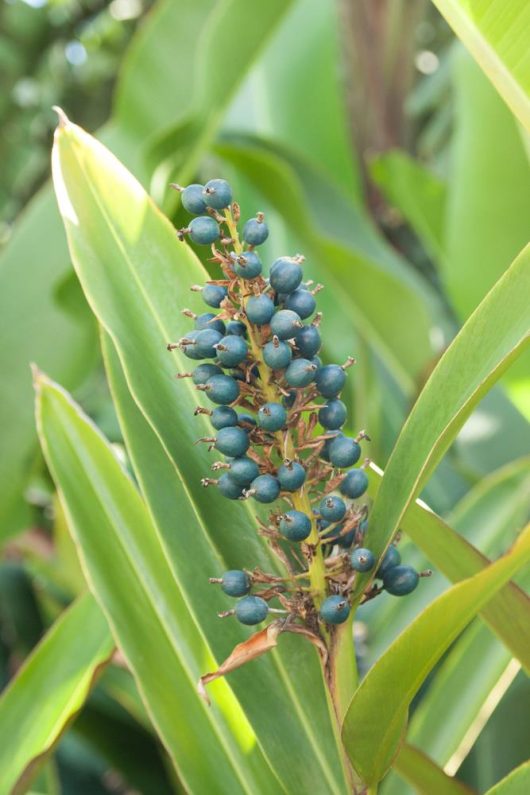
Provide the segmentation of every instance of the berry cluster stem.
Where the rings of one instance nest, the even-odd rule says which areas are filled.
[[[308,570],[308,574],[313,598],[316,607],[318,608],[326,596],[326,571],[316,523],[309,498],[303,485],[297,492],[292,493],[291,497],[294,508],[306,514],[311,520],[311,532],[307,542],[313,550]],[[282,395],[272,381],[270,371],[263,358],[261,347],[256,337],[256,331],[253,325],[245,319],[251,352],[259,371],[262,392],[269,402],[281,402]],[[291,434],[288,429],[285,433],[279,432],[275,433],[276,445],[282,457],[292,459],[296,458],[296,452],[294,442]],[[236,223],[230,209],[225,209],[224,215],[235,252],[239,255],[243,250]],[[244,280],[240,280],[240,285],[244,289]]]

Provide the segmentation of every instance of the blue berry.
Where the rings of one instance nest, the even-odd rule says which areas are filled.
[[[277,476],[281,486],[282,490],[293,492],[299,489],[304,484],[306,477],[306,469],[298,462],[291,461],[283,464],[277,469]]]
[[[253,279],[260,275],[262,271],[262,264],[258,255],[255,252],[247,251],[233,258],[233,268],[236,274],[242,278],[247,279]]]
[[[280,533],[286,538],[291,541],[301,541],[306,539],[311,533],[311,519],[304,513],[297,510],[290,510],[281,517],[279,524]]]
[[[236,617],[242,624],[249,625],[255,625],[260,623],[267,617],[268,611],[268,605],[261,597],[250,595],[244,597],[236,603],[235,610]]]
[[[281,341],[295,337],[296,333],[303,325],[298,315],[290,310],[278,310],[272,317],[270,321],[272,334],[277,336]]]
[[[217,357],[220,363],[225,367],[235,367],[245,360],[248,352],[248,346],[246,342],[241,336],[233,335],[228,335],[219,340],[215,347],[217,353]]]
[[[283,397],[282,400],[283,405],[287,408],[291,408],[294,404],[296,399],[296,390],[290,390],[288,394]]]
[[[227,288],[223,286],[214,284],[206,284],[201,291],[202,298],[207,305],[215,308],[219,308],[221,303],[227,296]]]
[[[343,479],[340,485],[340,492],[351,499],[357,499],[365,493],[368,487],[368,478],[364,469],[359,468],[350,470]]]
[[[314,380],[315,374],[317,371],[317,366],[306,359],[302,358],[298,358],[293,360],[287,368],[285,372],[285,379],[288,385],[294,387],[304,387],[308,385]]]
[[[197,366],[193,371],[192,376],[192,380],[194,384],[205,384],[211,376],[222,375],[222,370],[216,365],[209,363],[204,363]]]
[[[286,410],[281,404],[269,402],[261,406],[258,412],[258,423],[260,427],[267,431],[274,432],[279,430],[284,427],[287,420],[287,414]]]
[[[238,398],[240,390],[239,385],[235,379],[227,375],[223,374],[221,375],[215,375],[206,382],[204,390],[211,401],[218,404],[229,404],[233,402]]]
[[[249,592],[251,587],[250,577],[243,570],[231,570],[224,573],[221,580],[221,589],[228,595],[234,597],[239,597],[243,596]]]
[[[233,480],[237,483],[243,486],[248,486],[253,480],[259,476],[259,468],[256,462],[247,456],[243,456],[233,459],[230,463],[230,467],[229,472]]]
[[[419,580],[419,574],[412,567],[405,565],[397,565],[386,571],[383,577],[383,586],[388,593],[397,596],[403,596],[409,594],[417,587]]]
[[[274,370],[285,369],[291,361],[292,357],[292,350],[288,343],[280,341],[276,336],[274,339],[266,344],[263,349],[263,358],[268,367]]]
[[[194,345],[195,351],[203,358],[212,358],[216,356],[217,352],[215,347],[222,337],[221,333],[213,329],[204,329],[199,331],[195,338]]]
[[[358,535],[360,539],[364,538],[368,529],[368,519],[364,517],[359,524],[358,531]]]
[[[347,509],[344,501],[340,497],[332,495],[328,495],[321,500],[319,507],[319,511],[322,518],[330,522],[336,522],[340,521],[344,518]]]
[[[327,398],[334,398],[339,394],[343,387],[346,379],[346,374],[341,366],[334,364],[322,366],[317,372],[315,378],[315,382],[320,394]]]
[[[318,420],[323,427],[330,430],[340,429],[346,420],[347,416],[347,410],[345,405],[340,399],[336,398],[328,401],[328,403],[321,408],[318,413]]]
[[[200,351],[196,345],[196,341],[197,337],[200,332],[197,330],[190,330],[184,338],[180,340],[180,345],[186,357],[194,360],[198,360],[204,358]]]
[[[243,429],[238,426],[233,427],[226,427],[219,430],[214,445],[217,450],[227,456],[235,458],[243,456],[248,449],[249,445],[248,433]]]
[[[376,576],[381,579],[391,569],[397,566],[401,563],[401,556],[398,549],[394,545],[390,545],[387,549],[377,570]]]
[[[227,406],[222,405],[215,408],[213,411],[210,419],[213,426],[216,430],[226,427],[231,427],[237,425],[238,419],[238,415],[235,410]]]
[[[229,206],[232,201],[232,191],[229,183],[222,179],[212,179],[205,184],[202,193],[203,198],[207,206],[217,210],[221,210]]]
[[[263,221],[261,217],[249,219],[243,227],[242,237],[245,242],[252,246],[262,245],[268,237],[269,231],[267,224]]]
[[[266,474],[259,476],[253,480],[250,487],[253,493],[254,498],[259,502],[266,503],[271,503],[280,495],[280,483],[276,477]]]
[[[286,294],[291,293],[297,289],[301,282],[303,277],[303,272],[297,260],[293,258],[283,257],[276,260],[273,264],[270,270],[269,280],[271,285],[277,293]]]
[[[293,311],[297,313],[301,319],[306,319],[312,315],[316,307],[316,301],[312,293],[303,287],[300,287],[286,297],[285,304],[285,308]]]
[[[182,204],[186,211],[195,215],[200,215],[205,213],[207,206],[202,195],[203,185],[199,184],[190,184],[181,193],[181,198]]]
[[[355,528],[343,534],[339,535],[336,542],[341,548],[350,548],[355,539]],[[339,534],[343,527],[338,528]]]
[[[246,413],[238,413],[238,424],[243,427],[247,426],[248,427],[252,427],[256,426],[256,422],[255,418],[251,415]]]
[[[347,600],[342,596],[336,594],[325,599],[320,608],[320,616],[323,621],[330,624],[339,624],[345,622],[348,618],[350,611],[350,606]]]
[[[229,473],[224,473],[217,482],[220,493],[226,498],[234,500],[239,499],[243,493],[243,486],[234,480]]]
[[[250,322],[259,325],[265,325],[269,323],[274,313],[274,302],[267,296],[262,294],[262,295],[250,297],[247,302],[245,308],[246,315]]]
[[[361,453],[361,449],[359,445],[355,440],[344,436],[337,437],[331,441],[327,452],[331,463],[336,467],[341,468],[345,468],[354,465],[359,460]]]
[[[351,565],[354,570],[360,572],[368,572],[374,567],[376,560],[372,551],[366,548],[359,547],[351,553],[350,558]]]
[[[231,335],[235,335],[245,337],[247,336],[247,330],[245,324],[240,321],[229,321],[226,325],[226,333]]]
[[[196,216],[190,223],[188,228],[190,237],[193,242],[200,245],[208,245],[217,241],[220,236],[220,231],[219,226],[215,219],[209,216]]]
[[[212,329],[224,335],[226,330],[224,322],[220,319],[217,319],[215,313],[202,313],[195,318],[195,328],[199,330]]]
[[[334,433],[326,434],[327,438],[322,448],[320,453],[320,457],[326,461],[329,461],[329,449],[332,443],[336,438],[340,438],[344,437],[344,433],[338,431]]]
[[[321,346],[321,338],[318,330],[319,329],[312,325],[307,325],[298,331],[295,337],[296,346],[301,355],[309,359],[310,359],[317,354]]]

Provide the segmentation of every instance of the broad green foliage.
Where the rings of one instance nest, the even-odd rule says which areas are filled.
[[[457,779],[447,776],[428,756],[412,745],[404,743],[401,747],[394,764],[395,769],[403,778],[414,786],[414,791],[420,795],[472,795],[473,791]]]
[[[530,761],[517,768],[513,771],[495,786],[489,790],[486,795],[523,795],[530,787]]]
[[[91,688],[101,669],[108,663],[114,647],[107,623],[92,596],[84,595],[64,613],[36,648],[0,700],[0,724],[2,728],[2,741],[0,745],[0,792],[15,795],[25,792],[40,765],[51,752],[66,727],[83,705]],[[79,635],[82,626],[82,643]]]
[[[525,0],[512,0],[508,3],[503,0],[432,0],[464,43],[519,120],[530,130],[530,58],[527,33],[530,27],[530,7]]]
[[[507,554],[482,572],[456,585],[432,603],[399,637],[370,670],[355,693],[344,721],[343,736],[351,760],[358,773],[370,784],[378,782],[390,766],[397,751],[407,718],[407,712],[411,701],[427,674],[466,625],[499,589],[518,571],[530,561],[530,525]],[[379,719],[382,714],[388,716],[385,721]]]

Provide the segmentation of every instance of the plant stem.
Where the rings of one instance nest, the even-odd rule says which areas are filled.
[[[314,548],[308,572],[314,604],[319,607],[326,595],[325,566],[316,523],[309,498],[303,485],[298,491],[292,494],[292,500],[294,508],[306,514],[311,519],[311,532],[307,540]],[[259,371],[262,391],[268,402],[281,402],[282,394],[271,379],[271,372],[264,361],[260,343],[254,326],[246,319],[247,332],[251,351]],[[292,434],[289,430],[284,434],[278,431],[275,435],[277,448],[282,458],[296,459],[297,455]],[[236,254],[241,254],[243,250],[236,224],[230,210],[225,210],[224,215]],[[240,283],[243,292],[246,288],[245,281],[241,278]]]

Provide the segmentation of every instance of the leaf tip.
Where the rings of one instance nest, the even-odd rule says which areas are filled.
[[[70,125],[70,121],[66,114],[62,108],[56,105],[52,106],[52,110],[57,114],[58,118],[58,129],[63,129]]]

